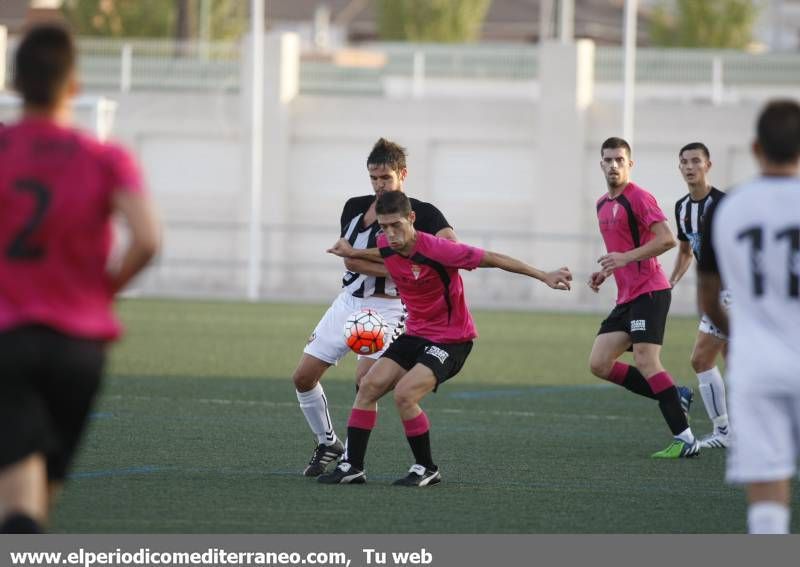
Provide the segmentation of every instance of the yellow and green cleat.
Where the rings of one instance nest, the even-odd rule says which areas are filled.
[[[691,444],[675,438],[668,447],[651,455],[651,458],[662,459],[667,459],[690,458],[697,456],[700,452],[700,443],[695,439]]]

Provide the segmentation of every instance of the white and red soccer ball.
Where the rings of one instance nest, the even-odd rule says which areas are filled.
[[[376,311],[372,309],[365,308],[350,315],[344,325],[344,336],[346,344],[353,352],[363,355],[372,354],[381,350],[386,343],[389,326],[383,317]]]

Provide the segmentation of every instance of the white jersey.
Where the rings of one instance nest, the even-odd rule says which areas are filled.
[[[729,366],[738,379],[762,381],[764,388],[774,391],[796,390],[800,385],[800,179],[793,177],[761,177],[739,187],[722,200],[710,216],[711,247],[702,249],[701,269],[719,272],[723,284],[735,298],[730,307],[730,343]]]

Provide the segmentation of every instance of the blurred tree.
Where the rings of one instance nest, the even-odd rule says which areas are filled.
[[[204,2],[208,2],[209,24],[209,37],[213,40],[237,40],[247,28],[248,16],[248,3],[240,0],[65,0],[62,11],[75,32],[81,36],[167,38],[196,38],[200,36],[198,15]]]
[[[663,0],[653,10],[651,17],[650,36],[653,43],[659,46],[719,48],[744,48],[752,41],[752,29],[758,15],[759,7],[751,0]]]
[[[170,37],[175,27],[175,7],[173,3],[162,0],[66,0],[62,6],[65,17],[77,35],[86,36],[117,37]]]
[[[475,40],[478,36],[480,28],[492,0],[460,0],[456,2],[449,0],[378,0],[378,26],[381,39],[388,40],[435,42],[463,42]]]

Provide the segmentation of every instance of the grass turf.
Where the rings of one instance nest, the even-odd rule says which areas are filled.
[[[432,489],[414,490],[389,486],[392,480],[405,474],[412,458],[390,398],[384,400],[367,458],[368,483],[364,486],[325,486],[299,475],[314,446],[289,380],[306,338],[325,308],[321,306],[138,300],[122,301],[119,310],[129,330],[126,338],[112,353],[107,381],[71,477],[53,520],[55,532],[299,533],[700,533],[745,531],[744,493],[723,483],[724,451],[707,451],[693,460],[655,461],[648,457],[671,440],[655,404],[590,377],[585,363],[601,316],[590,315],[478,312],[475,317],[482,336],[460,375],[422,402],[431,419],[434,456],[442,470],[444,482]],[[672,318],[669,323],[663,360],[680,382],[695,386],[687,360],[697,327],[694,319]],[[327,373],[324,383],[338,432],[342,435],[353,396],[354,356]],[[711,429],[697,394],[692,424],[697,434]],[[796,513],[793,532],[800,529]]]

